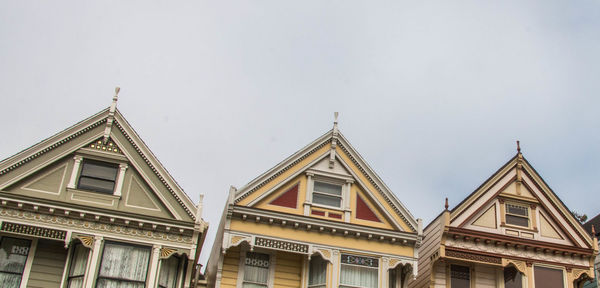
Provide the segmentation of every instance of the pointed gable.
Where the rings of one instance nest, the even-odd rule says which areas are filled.
[[[267,210],[357,224],[416,233],[418,225],[412,216],[384,184],[336,128],[330,131],[237,191],[235,195],[234,204],[241,206],[254,207]]]
[[[451,215],[450,226],[499,234],[515,237],[566,245],[573,245],[583,248],[592,248],[591,238],[584,232],[581,226],[555,194],[520,153],[519,153],[508,162],[477,189],[452,210]]]
[[[132,214],[188,221],[196,220],[196,207],[156,158],[121,114],[114,106],[112,106],[21,152],[0,162],[0,193],[8,193],[90,207],[86,209],[107,209]]]

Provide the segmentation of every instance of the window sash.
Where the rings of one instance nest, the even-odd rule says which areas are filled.
[[[529,214],[529,209],[525,206],[506,203],[505,206],[506,210],[505,215],[506,223],[510,225],[514,225],[524,227],[530,227]]]
[[[334,196],[327,194],[320,193],[315,191],[314,193],[313,191],[313,203],[334,207],[338,207],[337,208],[341,207],[342,200],[342,196]]]
[[[180,258],[172,256],[167,259],[163,259],[161,265],[158,284],[159,288],[173,288],[176,286],[177,282],[179,268]]]
[[[18,288],[20,285],[31,245],[31,240],[8,237],[0,237],[0,283],[3,287],[10,288],[14,287]]]
[[[118,172],[118,166],[115,164],[87,160],[89,161],[84,161],[78,180],[78,189],[89,190],[104,193],[113,193]]]
[[[343,186],[324,182],[316,181],[315,180],[313,190],[320,193],[338,196],[342,196],[342,187]]]
[[[471,281],[470,273],[470,269],[468,266],[452,265],[451,266],[451,276],[450,274],[451,282],[451,288],[469,288],[470,286],[470,279]]]
[[[244,260],[244,272],[243,283],[242,287],[247,288],[264,287],[268,287],[269,276],[270,268],[270,255],[262,253],[252,252],[246,252],[246,256]]]
[[[309,265],[309,276],[308,287],[325,287],[327,278],[327,270],[328,262],[324,260],[321,256],[317,256],[311,258]]]
[[[145,285],[150,259],[150,248],[148,247],[119,243],[108,242],[104,244],[104,249],[97,280],[97,287],[112,287],[116,285],[123,288],[122,284],[132,287],[144,287]]]
[[[357,288],[378,288],[378,268],[346,264],[340,264],[340,287]]]

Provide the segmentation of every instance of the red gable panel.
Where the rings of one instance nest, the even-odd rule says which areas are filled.
[[[299,184],[296,184],[278,197],[269,203],[269,204],[274,205],[291,208],[297,208],[298,188]]]
[[[359,219],[373,221],[377,222],[381,222],[374,212],[373,212],[365,202],[360,196],[361,195],[357,195],[356,212],[356,218]]]

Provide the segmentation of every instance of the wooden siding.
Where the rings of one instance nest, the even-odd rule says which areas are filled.
[[[29,278],[27,285],[28,288],[58,288],[60,285],[66,261],[68,250],[64,248],[64,243],[55,241],[40,239],[38,243],[33,261]]]
[[[480,265],[476,265],[474,270],[475,270],[474,274],[475,282],[475,287],[480,288],[496,288],[496,269],[493,267]]]
[[[276,257],[275,272],[274,283],[274,287],[288,287],[301,288],[302,263],[302,259],[301,255],[283,252],[278,252]]]
[[[237,280],[239,267],[240,257],[240,251],[239,247],[231,247],[227,252],[223,260],[223,266],[221,280],[221,287],[228,287],[235,288],[237,284]]]
[[[426,229],[424,232],[424,237],[422,245],[419,249],[418,271],[419,271],[416,280],[412,280],[407,284],[412,288],[416,288],[429,287],[431,276],[431,264],[430,257],[434,252],[439,250],[440,246],[442,232],[440,228],[440,222],[443,218],[442,215],[434,220]],[[442,271],[445,275],[445,272],[442,268]],[[445,286],[445,279],[443,283]]]

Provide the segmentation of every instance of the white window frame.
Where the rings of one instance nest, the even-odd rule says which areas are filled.
[[[252,252],[261,253],[269,255],[269,273],[267,285],[268,288],[274,288],[274,282],[276,259],[276,251],[255,248],[251,250],[244,246],[242,246],[240,250],[240,260],[238,268],[238,276],[237,281],[236,288],[242,288],[244,279],[245,268],[246,252]]]
[[[511,202],[507,201],[502,205],[506,205],[504,206],[505,218],[505,224],[511,226],[511,227],[520,228],[530,229],[532,226],[532,221],[530,205],[525,204],[516,202]],[[509,215],[514,217],[523,218],[527,218],[528,226],[523,226],[515,224],[512,224],[508,223],[507,216],[510,216]],[[527,213],[528,215],[526,217],[522,215],[510,213],[507,211],[509,211],[508,206],[510,205],[520,207],[527,209]]]
[[[68,182],[67,188],[69,189],[88,192],[92,193],[96,193],[102,195],[111,195],[121,197],[125,173],[129,165],[124,160],[119,157],[101,157],[90,155],[91,156],[78,154],[74,156],[74,163],[69,183]],[[112,193],[98,192],[90,190],[83,189],[79,189],[79,182],[81,175],[83,167],[83,163],[87,161],[98,162],[105,163],[118,166],[113,191]]]
[[[341,274],[343,265],[352,266],[363,268],[376,270],[377,272],[377,280],[378,286],[381,280],[382,274],[388,275],[386,274],[381,272],[382,267],[383,267],[381,258],[369,256],[353,254],[351,253],[340,253],[339,271],[338,274],[339,274],[338,279],[338,286],[351,287],[361,288],[361,286],[355,286],[347,285],[342,283],[342,278]],[[352,264],[342,263],[341,258],[344,255],[350,255],[358,257],[376,259],[378,262],[378,267],[371,267],[360,265],[356,265]]]
[[[307,196],[306,201],[304,204],[304,216],[311,216],[311,207],[317,207],[326,209],[339,211],[343,213],[343,222],[349,222],[351,213],[350,202],[350,192],[351,186],[355,181],[350,177],[334,176],[325,174],[315,170],[311,170],[306,173],[307,177],[307,186],[306,191]],[[316,203],[313,202],[314,182],[318,182],[342,186],[341,197],[341,204],[339,207]],[[321,193],[325,195],[334,196],[330,194]]]

